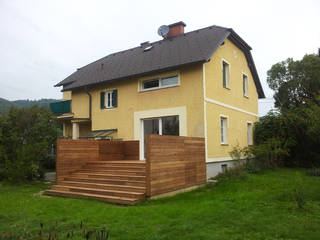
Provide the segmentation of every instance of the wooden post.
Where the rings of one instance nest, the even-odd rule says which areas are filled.
[[[150,154],[150,150],[152,135],[147,135],[146,138],[146,145],[145,149],[146,153],[145,156],[146,154],[146,196],[150,197],[151,195],[151,163]],[[145,143],[140,143],[143,144]]]

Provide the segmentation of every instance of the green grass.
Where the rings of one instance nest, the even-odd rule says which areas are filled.
[[[228,239],[269,239],[320,239],[320,177],[308,177],[305,170],[293,169],[280,169],[282,170],[269,171],[259,174],[247,175],[242,178],[234,178],[222,181],[216,186],[207,186],[191,192],[180,194],[174,197],[162,199],[145,201],[136,206],[131,207],[109,204],[87,199],[75,199],[55,197],[43,197],[36,194],[49,187],[42,183],[14,186],[4,183],[0,183],[0,232],[12,231],[17,232],[27,228],[35,231],[39,230],[39,223],[43,222],[45,226],[54,224],[56,220],[60,225],[77,224],[84,220],[86,225],[101,227],[106,225],[110,232],[110,239],[140,239],[181,239],[185,240],[196,239]],[[297,186],[302,187],[305,204],[304,209],[299,209],[293,195],[293,189]]]

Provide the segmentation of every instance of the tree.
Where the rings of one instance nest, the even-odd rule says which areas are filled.
[[[61,134],[61,130],[56,122],[52,113],[47,109],[36,106],[23,109],[11,108],[8,114],[0,118],[0,177],[15,181],[31,180],[38,177],[43,173],[43,168],[54,167],[54,159],[49,155],[51,147],[55,145],[56,139]]]
[[[271,89],[275,91],[274,99],[276,100],[275,105],[281,110],[276,114],[270,113],[266,116],[261,118],[259,122],[255,124],[255,130],[254,134],[256,146],[254,150],[263,159],[271,159],[273,163],[277,161],[287,166],[316,167],[320,167],[320,69],[320,57],[313,55],[305,55],[302,60],[295,61],[290,58],[285,61],[276,64],[267,72],[268,76],[267,81]]]
[[[272,66],[270,70],[267,73],[267,80],[269,87],[275,91],[275,106],[279,108],[282,111],[295,108],[304,105],[308,100],[313,102],[317,104],[316,98],[320,93],[320,57],[315,55],[305,55],[302,60],[295,61],[291,58],[289,58],[285,61],[280,62]]]

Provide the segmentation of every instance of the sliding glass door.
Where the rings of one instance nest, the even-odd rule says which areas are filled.
[[[146,136],[150,134],[166,135],[170,135],[179,136],[179,116],[169,116],[167,117],[156,118],[148,119],[144,119],[143,122],[143,135],[144,157],[145,159],[146,140]]]

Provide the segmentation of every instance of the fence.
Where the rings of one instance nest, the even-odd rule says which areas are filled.
[[[147,188],[146,192],[147,196],[152,196],[160,194],[203,184],[206,182],[205,142],[203,138],[172,136],[148,135],[146,145],[146,166]]]
[[[87,162],[94,161],[127,160],[139,160],[139,141],[118,141],[96,140],[78,139],[80,140],[62,139],[58,139],[57,142],[56,165],[57,183],[65,176],[83,167]]]

